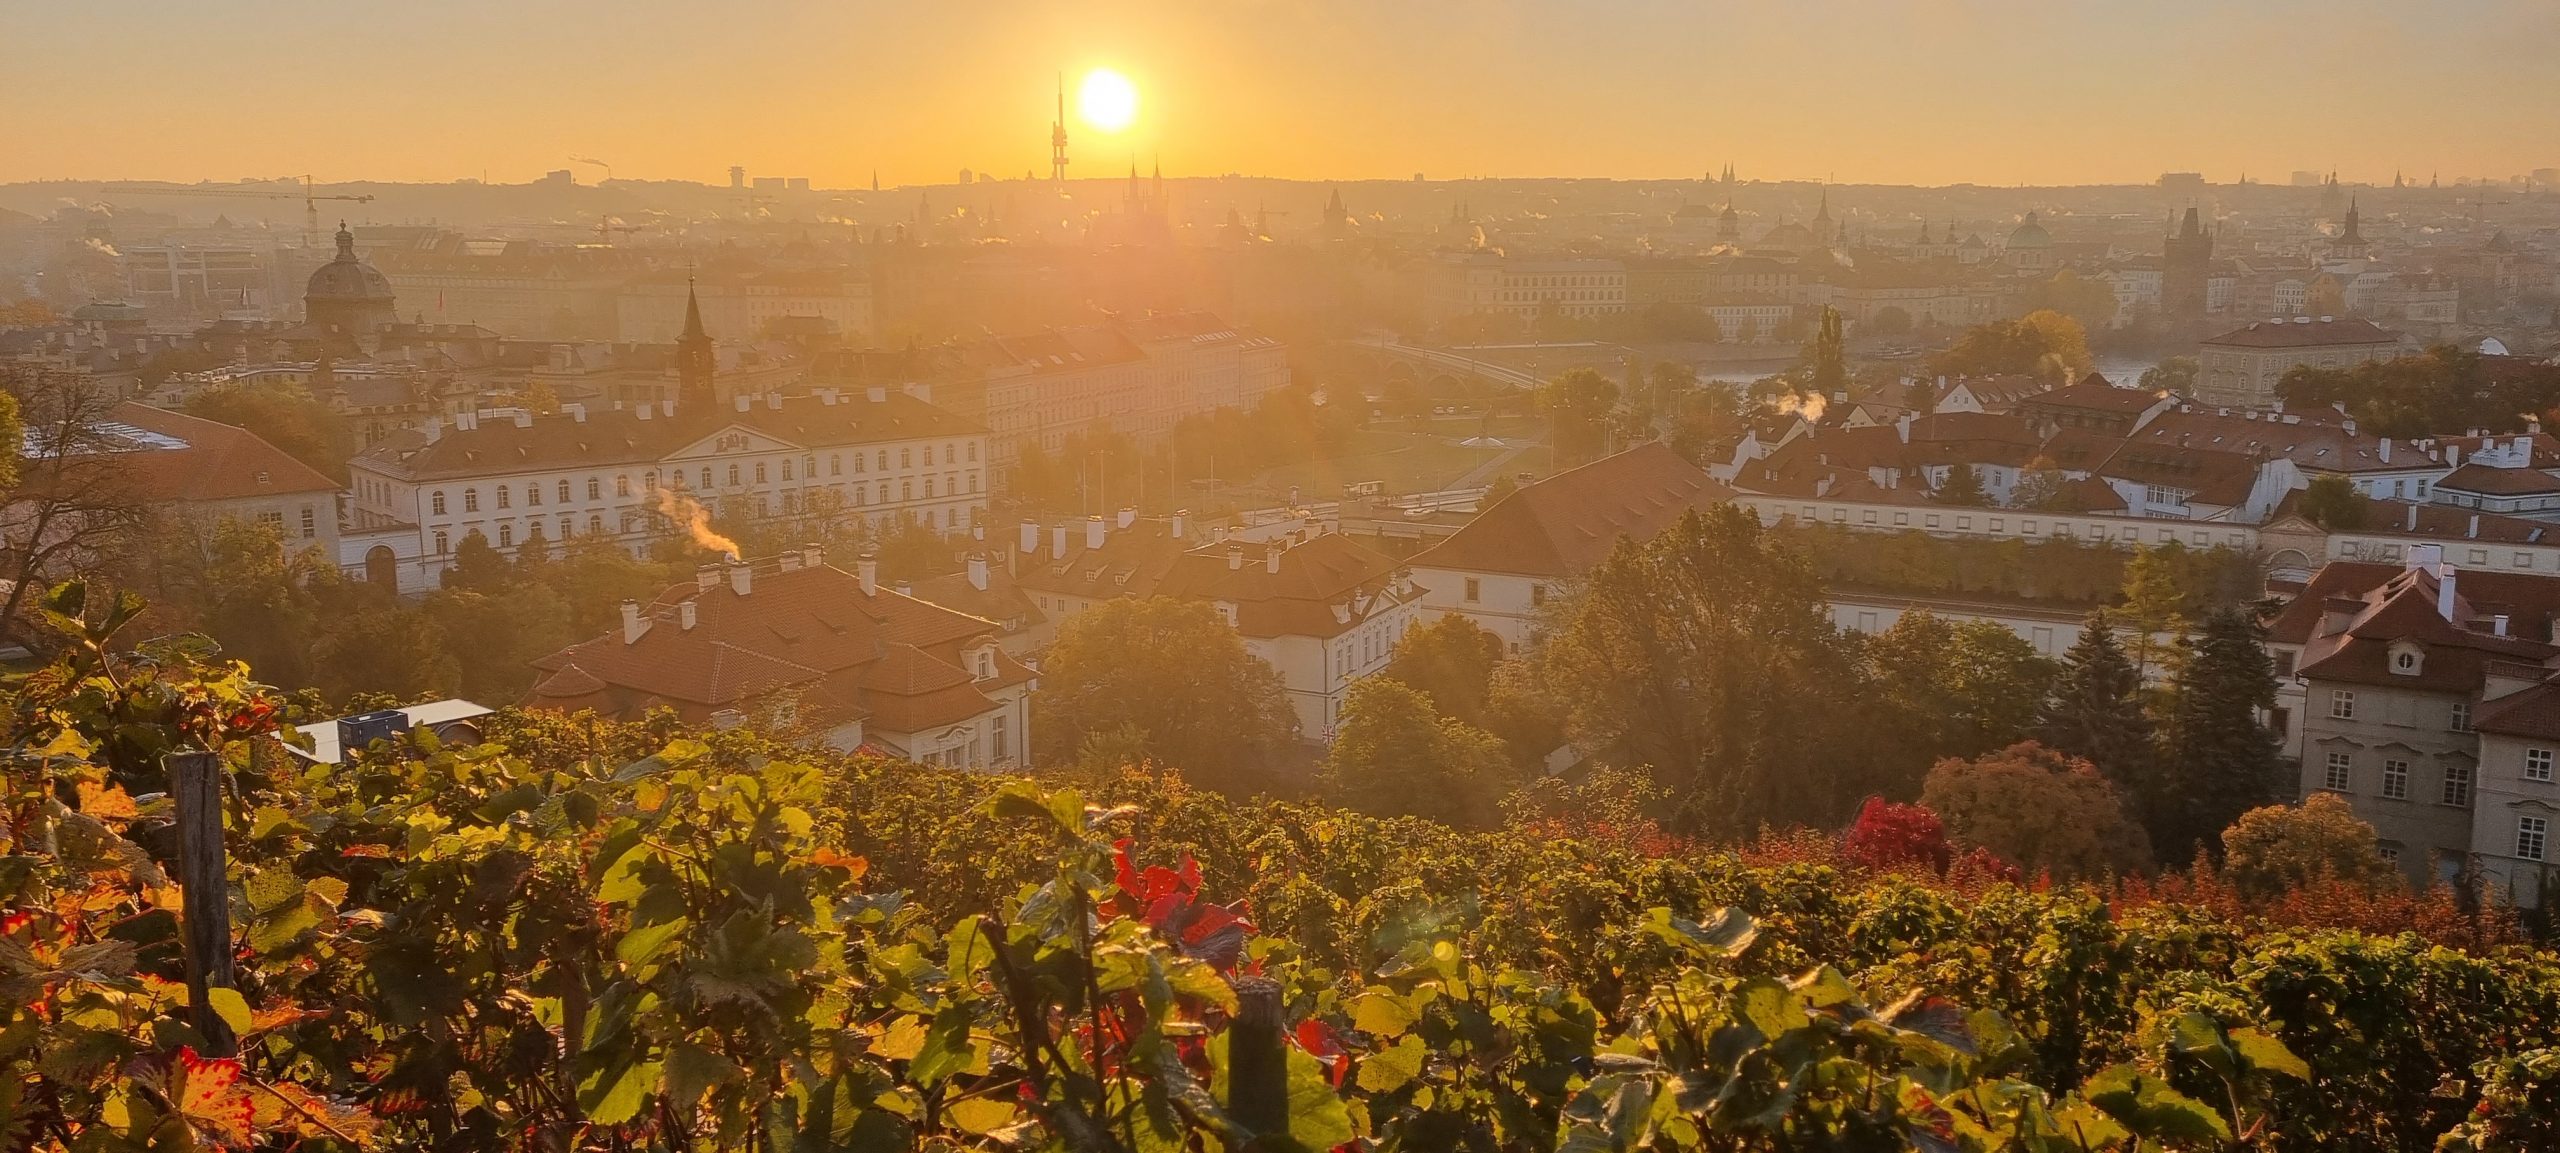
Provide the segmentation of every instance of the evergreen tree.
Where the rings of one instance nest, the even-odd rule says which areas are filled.
[[[1970,507],[1984,507],[1991,503],[1981,484],[1979,476],[1970,464],[1959,462],[1949,466],[1947,478],[1932,491],[1933,500],[1941,504]]]
[[[2249,810],[2275,802],[2280,788],[2279,740],[2262,719],[2274,705],[2274,675],[2258,621],[2240,610],[2224,609],[2209,615],[2173,688],[2157,769],[2144,801],[2147,825],[2164,861],[2184,860],[2200,846],[2213,846],[2219,833]]]
[[[2114,623],[2103,608],[2091,612],[2081,635],[2063,658],[2062,669],[2040,711],[2037,736],[2047,746],[2088,760],[2130,794],[2146,779],[2152,751],[2153,727],[2141,704],[2141,676],[2116,639]]]

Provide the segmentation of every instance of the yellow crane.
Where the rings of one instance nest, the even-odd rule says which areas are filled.
[[[316,192],[312,176],[307,174],[300,177],[302,188],[299,192],[240,186],[214,187],[155,184],[111,184],[100,187],[101,194],[133,194],[260,198],[265,199],[303,199],[306,207],[305,244],[316,247],[320,241],[318,202],[323,200],[359,203],[369,203],[376,199],[372,194],[321,194]]]

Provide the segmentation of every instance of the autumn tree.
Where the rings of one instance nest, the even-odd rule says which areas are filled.
[[[1440,714],[1474,725],[1483,725],[1494,671],[1506,656],[1502,639],[1461,614],[1449,613],[1432,622],[1409,629],[1396,644],[1392,658],[1380,675],[1400,682],[1424,694]]]
[[[1868,793],[1844,729],[1818,702],[1830,700],[1859,676],[1850,649],[1831,625],[1818,583],[1801,556],[1782,546],[1747,511],[1720,507],[1686,513],[1672,527],[1647,541],[1624,537],[1557,612],[1538,658],[1540,679],[1581,743],[1620,765],[1649,767],[1682,806],[1678,819],[1687,828],[1740,833],[1766,822],[1827,823],[1838,820],[1846,798]]]
[[[1949,837],[1958,845],[1984,848],[2031,873],[2041,872],[2066,880],[2125,874],[2148,868],[2152,862],[2147,834],[2126,812],[2117,789],[2092,764],[2030,741],[1970,760],[1948,758],[1931,768],[1922,791],[1921,803],[1944,819]]]
[[[2248,810],[2219,835],[2224,852],[2223,876],[2245,895],[2266,899],[2328,878],[2368,887],[2388,885],[2396,875],[2380,853],[2375,828],[2355,815],[2350,802],[2335,793],[2314,792],[2297,805],[2270,805]]]
[[[2282,786],[2278,739],[2263,720],[2275,705],[2273,667],[2263,645],[2263,630],[2254,618],[2241,610],[2223,609],[2206,617],[2191,654],[2170,690],[2170,702],[2148,788],[2136,788],[2155,847],[2166,860],[2183,860],[2249,810],[2273,802]]]
[[[2143,390],[2153,392],[2166,391],[2183,394],[2191,390],[2200,371],[2200,364],[2195,357],[2176,356],[2168,358],[2146,369],[2139,379],[2139,385]]]
[[[1108,600],[1071,616],[1062,626],[1042,668],[1033,729],[1040,764],[1073,764],[1089,735],[1128,728],[1143,734],[1144,759],[1179,770],[1206,784],[1250,789],[1287,748],[1297,726],[1279,677],[1271,666],[1246,651],[1241,637],[1206,603],[1149,597]]]
[[[2154,729],[2143,705],[2141,675],[2116,639],[2115,622],[2102,607],[2089,614],[2080,636],[2063,657],[2060,670],[2042,701],[2035,732],[2042,744],[2088,761],[2119,786],[2128,790],[2145,777],[2153,752]]]
[[[347,463],[360,449],[356,436],[345,421],[301,385],[230,385],[207,389],[188,398],[183,407],[188,414],[253,431],[262,439],[316,471],[343,484],[347,477]]]
[[[1608,449],[1609,417],[1620,397],[1617,384],[1598,372],[1588,369],[1576,369],[1555,379],[1539,391],[1540,407],[1549,418],[1556,459],[1560,466],[1568,467],[1599,459]]]
[[[1377,816],[1421,816],[1459,827],[1481,827],[1494,821],[1498,801],[1511,785],[1510,762],[1496,736],[1436,711],[1431,697],[1398,680],[1376,675],[1355,682],[1348,691],[1337,731],[1321,773],[1326,794],[1346,806]]]
[[[2065,314],[2046,309],[2033,312],[2017,320],[1994,320],[1965,330],[1951,347],[1930,360],[1930,372],[1954,376],[1986,376],[2010,374],[2033,374],[2060,385],[2087,372],[2093,364],[2082,325]]]
[[[2183,658],[2182,639],[2191,627],[2185,612],[2189,596],[2180,578],[2184,546],[2172,542],[2154,547],[2138,547],[2125,566],[2123,620],[2131,635],[2126,651],[2146,683],[2156,678],[2174,677]]]

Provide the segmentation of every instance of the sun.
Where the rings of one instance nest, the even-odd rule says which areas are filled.
[[[1098,68],[1088,73],[1081,82],[1078,101],[1079,114],[1086,123],[1106,133],[1116,133],[1126,129],[1134,120],[1139,106],[1136,86],[1124,75],[1109,68]]]

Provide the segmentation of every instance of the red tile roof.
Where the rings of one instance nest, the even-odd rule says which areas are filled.
[[[2395,344],[2401,340],[2401,334],[2359,317],[2343,317],[2331,319],[2296,318],[2290,321],[2258,321],[2201,342],[2206,347],[2255,348],[2285,348]]]
[[[2455,571],[2455,598],[2451,620],[2439,611],[2440,576],[2425,567],[2337,562],[2325,566],[2268,627],[2270,642],[2303,646],[2298,669],[2304,679],[2465,694],[2480,691],[2492,666],[2515,664],[2541,666],[2560,656],[2560,646],[2529,637],[2551,637],[2551,616],[2560,609],[2560,579],[2511,573]],[[2418,674],[2393,672],[2389,650],[2399,641],[2419,644],[2425,655]],[[2507,635],[2497,635],[2485,621],[2501,614],[2510,618]]]
[[[2493,496],[2538,495],[2560,493],[2560,478],[2538,469],[2498,467],[2476,463],[2465,463],[2434,483],[2435,489]]]
[[[994,638],[996,625],[884,589],[865,595],[856,576],[829,566],[790,569],[759,565],[744,596],[735,591],[726,573],[708,589],[693,581],[673,586],[643,610],[649,627],[634,643],[625,642],[620,628],[541,658],[533,665],[545,673],[527,703],[562,709],[590,708],[627,719],[664,704],[697,721],[786,692],[800,695],[799,718],[824,728],[869,716],[884,731],[905,732],[967,720],[995,707],[985,691],[1027,680],[1030,671],[997,652],[998,676],[981,682],[965,666],[965,651]],[[694,628],[683,628],[682,611],[690,603],[696,616]]]
[[[341,488],[336,482],[245,429],[173,411],[127,402],[109,411],[107,424],[96,431],[102,439],[127,442],[133,446],[111,456],[146,496],[169,501],[215,502],[306,493],[334,495]],[[137,430],[147,435],[132,438],[123,429]]]
[[[1648,538],[1668,528],[1684,511],[1726,502],[1734,492],[1659,442],[1645,444],[1522,487],[1479,515],[1447,540],[1413,559],[1414,567],[1563,578],[1584,572],[1605,557],[1620,537]],[[1813,443],[1897,441],[1892,429],[1828,430],[1796,439],[1779,452],[1788,453]]]
[[[1424,590],[1398,578],[1401,563],[1338,532],[1319,535],[1294,544],[1234,541],[1210,545],[1184,553],[1166,574],[1159,595],[1235,605],[1235,628],[1246,637],[1308,636],[1329,638],[1349,631],[1384,609],[1417,600]],[[1269,559],[1275,551],[1279,557],[1276,572]]]

